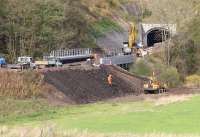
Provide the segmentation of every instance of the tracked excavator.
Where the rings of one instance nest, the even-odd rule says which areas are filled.
[[[132,54],[132,53],[136,54],[137,57],[142,57],[146,55],[147,55],[147,51],[144,50],[141,43],[139,44],[136,43],[137,37],[137,30],[134,24],[132,23],[130,23],[129,27],[128,42],[124,42],[123,45],[123,50],[125,54]]]

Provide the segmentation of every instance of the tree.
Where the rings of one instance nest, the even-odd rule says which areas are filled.
[[[8,39],[4,43],[5,47],[2,49],[6,49],[8,51],[6,56],[9,61],[14,62],[17,56],[27,55],[32,56],[38,56],[42,57],[43,53],[48,52],[64,41],[65,37],[63,36],[68,33],[63,28],[64,13],[63,10],[64,10],[61,2],[56,2],[49,0],[50,1],[32,0],[29,1],[25,0],[8,0],[7,3],[8,11],[5,16],[6,16],[5,23],[4,21],[3,27],[6,28],[5,31],[3,31],[1,36],[4,36]],[[1,52],[5,53],[4,51]]]
[[[183,39],[187,36],[184,35],[182,36],[180,36],[174,39],[173,42],[174,43],[172,47],[171,46],[170,55],[170,64],[176,67],[181,75],[183,79],[185,76],[193,74],[197,72],[200,64],[199,57],[199,47],[193,40],[189,39]]]
[[[0,6],[0,53],[6,52],[5,48],[6,49],[5,45],[6,45],[7,38],[5,34],[4,35],[5,29],[6,29],[4,24],[5,24],[6,19],[7,7],[7,0],[0,0],[1,5]]]
[[[72,35],[66,40],[66,44],[67,44],[71,47],[85,47],[86,42],[87,43],[94,44],[94,41],[92,41],[91,37],[88,32],[90,31],[89,24],[90,23],[86,17],[85,15],[88,14],[88,10],[81,11],[82,8],[80,7],[84,7],[84,9],[87,8],[78,0],[77,1],[69,0],[69,1],[65,3],[65,19],[64,23],[66,28],[68,28],[69,32],[71,32]]]

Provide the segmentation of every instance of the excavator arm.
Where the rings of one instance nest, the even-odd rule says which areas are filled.
[[[130,23],[129,33],[128,40],[128,47],[131,49],[135,46],[136,42],[136,37],[137,33],[135,25],[132,23]]]

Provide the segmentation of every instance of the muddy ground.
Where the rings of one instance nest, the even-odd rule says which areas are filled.
[[[150,100],[158,100],[162,98],[175,97],[179,96],[181,97],[185,96],[198,95],[200,94],[200,88],[187,88],[179,87],[181,88],[177,88],[169,89],[168,92],[159,94],[145,94],[133,95],[129,95],[121,97],[118,97],[111,99],[106,100],[106,102],[122,102],[126,101],[125,102],[129,101],[131,102],[135,101]]]
[[[42,72],[44,76],[45,83],[47,84],[47,88],[48,92],[45,96],[49,101],[59,105],[66,104],[80,104],[91,103],[99,101],[116,100],[130,100],[132,101],[143,100],[147,98],[152,98],[156,99],[165,96],[175,95],[190,94],[195,94],[200,92],[200,89],[189,88],[185,88],[181,87],[181,88],[168,89],[167,93],[156,95],[145,95],[143,92],[143,82],[148,79],[135,75],[131,74],[128,72],[118,67],[114,66],[108,66],[94,67],[86,65],[80,64],[75,64],[73,65],[63,67],[65,68],[55,69],[57,68],[51,69],[47,69]],[[108,85],[107,78],[108,74],[113,74],[113,85],[111,86]]]
[[[69,103],[69,102],[79,104],[86,103],[90,103],[94,102],[108,99],[112,98],[125,96],[130,95],[136,95],[140,94],[143,90],[142,88],[143,82],[143,78],[132,75],[117,67],[113,66],[102,66],[99,68],[95,68],[91,67],[86,69],[82,67],[76,67],[74,66],[70,68],[64,68],[60,70],[49,70],[44,72],[43,71],[44,75],[45,82],[52,86],[57,92],[59,91],[64,95],[63,99],[67,99],[65,101]],[[108,74],[112,74],[113,76],[113,85],[109,86],[107,82],[107,78]],[[48,97],[52,98],[51,96]],[[50,92],[53,93],[53,91]]]

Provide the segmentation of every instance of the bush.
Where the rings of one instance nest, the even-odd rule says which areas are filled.
[[[193,74],[195,75],[191,75],[187,77],[186,78],[186,86],[191,87],[200,87],[200,75]]]
[[[182,35],[175,38],[174,39],[172,47],[171,45],[170,56],[170,64],[176,67],[181,75],[182,75],[182,79],[186,78],[185,77],[185,76],[190,75],[197,73],[198,69],[199,69],[200,61],[199,62],[200,58],[199,54],[200,50],[200,46],[194,41],[190,39],[187,39],[187,35],[184,34],[182,37]]]
[[[162,71],[158,77],[159,80],[165,83],[168,83],[166,84],[170,87],[176,87],[180,82],[180,77],[178,72],[176,68],[172,67],[167,68],[166,66],[166,69]]]
[[[150,76],[152,74],[152,70],[149,64],[144,61],[146,60],[140,59],[142,60],[138,60],[133,66],[131,66],[129,71],[136,74],[146,76]]]
[[[123,27],[122,29],[121,26],[120,26],[115,22],[112,20],[108,18],[103,18],[99,21],[94,23],[90,26],[90,33],[96,38],[103,36],[104,34],[108,32],[115,31],[119,32],[123,31]]]
[[[150,17],[152,15],[152,11],[150,11],[150,10],[145,8],[144,12],[143,13],[143,18]]]
[[[120,3],[118,0],[108,0],[109,3],[111,7],[119,7]]]
[[[149,57],[144,59],[139,59],[138,62],[137,60],[133,66],[132,65],[129,71],[136,74],[145,76],[149,77],[153,75],[151,74],[154,72],[157,79],[162,82],[167,84],[170,87],[174,87],[180,84],[180,75],[175,67],[169,67],[162,62],[162,60],[156,57],[152,56]]]

